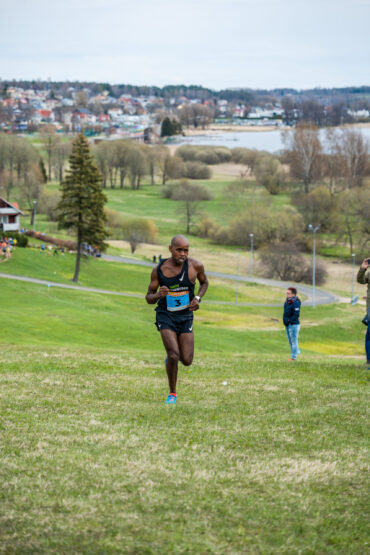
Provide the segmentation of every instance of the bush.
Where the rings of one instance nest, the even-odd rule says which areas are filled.
[[[216,153],[219,160],[219,163],[230,162],[232,159],[232,155],[231,150],[225,147],[216,147],[215,149],[215,153]]]
[[[217,243],[249,247],[250,241],[250,233],[254,233],[254,242],[256,249],[274,242],[288,242],[293,240],[297,245],[301,245],[303,238],[303,232],[304,228],[301,216],[297,213],[295,209],[289,208],[276,212],[263,206],[258,206],[247,209],[232,221],[228,228],[222,230],[218,230],[212,237]]]
[[[200,146],[185,145],[181,147],[177,150],[177,154],[186,162],[191,161],[195,162],[196,161],[201,162],[212,165],[231,161],[232,156],[230,150],[226,147]]]
[[[198,151],[196,147],[189,145],[184,145],[186,146],[182,146],[177,149],[176,154],[181,157],[183,161],[195,161],[196,159],[196,155]]]
[[[203,150],[199,150],[196,154],[195,161],[196,161],[211,165],[215,165],[219,163],[219,160],[217,155],[215,151],[210,149],[201,149]]]
[[[324,266],[320,261],[316,260],[315,269],[315,283],[319,286],[324,284],[326,280],[328,273]],[[311,261],[310,263],[306,265],[300,277],[299,281],[307,283],[312,283],[313,265]]]
[[[278,194],[283,186],[286,177],[283,168],[278,159],[271,156],[262,156],[256,161],[255,173],[256,179],[258,184],[264,186],[270,194]]]
[[[212,174],[211,169],[205,164],[201,162],[185,162],[183,166],[182,172],[184,177],[191,179],[210,179]]]
[[[331,195],[327,187],[320,185],[307,194],[301,193],[293,195],[292,201],[302,215],[306,225],[311,224],[315,226],[320,225],[321,227],[321,231],[329,231],[335,227],[336,220],[338,216],[338,198]]]
[[[57,215],[57,207],[61,199],[61,195],[59,191],[54,192],[44,191],[43,192],[38,202],[38,211],[42,214],[46,214],[50,221],[56,221]]]
[[[119,228],[123,226],[124,220],[123,216],[117,211],[109,209],[105,207],[104,210],[105,215],[107,220],[108,228]]]
[[[7,232],[3,232],[2,235],[7,238],[11,238],[14,240],[15,238],[17,242],[17,246],[26,248],[28,244],[28,237],[21,233],[20,233],[13,231],[9,231]]]
[[[146,219],[138,219],[127,220],[122,224],[121,231],[123,239],[130,243],[131,252],[134,253],[137,247],[140,243],[147,242],[152,243],[155,241],[157,234],[157,228],[155,224],[152,220]]]
[[[215,221],[211,219],[208,215],[204,216],[197,226],[196,231],[196,235],[203,238],[209,238],[213,236],[217,233],[217,225]]]
[[[312,262],[307,261],[303,256],[295,242],[287,243],[276,242],[260,250],[260,260],[258,265],[260,272],[264,277],[283,280],[288,280],[294,282],[298,282],[312,283]],[[327,273],[323,265],[318,260],[315,269],[315,281],[317,285],[324,285],[327,276]]]
[[[259,151],[255,149],[250,149],[238,147],[232,150],[232,161],[236,163],[243,164],[249,167],[251,173],[254,173],[254,169],[258,159],[265,153],[263,151]]]

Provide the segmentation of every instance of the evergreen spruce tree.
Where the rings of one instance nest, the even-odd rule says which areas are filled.
[[[174,135],[173,130],[173,125],[169,117],[165,117],[162,122],[161,129],[161,137],[170,136]]]
[[[69,159],[69,169],[66,173],[66,177],[61,185],[62,195],[58,208],[58,224],[60,228],[74,229],[77,235],[77,250],[75,272],[72,281],[77,282],[80,268],[81,246],[83,242],[102,249],[104,248],[104,239],[106,235],[105,226],[104,204],[107,199],[102,190],[102,177],[97,168],[90,153],[88,141],[81,133],[73,142],[71,155]]]

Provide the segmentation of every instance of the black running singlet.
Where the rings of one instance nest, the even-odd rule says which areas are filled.
[[[158,278],[160,286],[167,286],[170,291],[167,296],[159,299],[156,310],[163,312],[170,312],[174,314],[179,313],[184,314],[185,312],[189,312],[189,307],[190,303],[194,297],[194,292],[195,284],[191,282],[188,276],[188,260],[186,259],[180,272],[178,275],[171,277],[167,277],[162,273],[161,268],[162,264],[169,259],[163,259],[157,267]]]

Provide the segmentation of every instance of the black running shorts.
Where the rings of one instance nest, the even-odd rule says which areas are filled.
[[[193,333],[193,312],[188,312],[184,314],[176,314],[168,312],[156,312],[156,320],[155,324],[159,332],[163,329],[169,329],[173,331],[178,335],[185,333]]]

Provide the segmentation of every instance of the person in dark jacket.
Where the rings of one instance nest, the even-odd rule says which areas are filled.
[[[300,312],[301,302],[297,295],[297,290],[293,287],[288,287],[286,294],[286,299],[284,306],[283,322],[285,326],[290,347],[291,355],[290,361],[294,361],[300,353],[298,345],[298,339],[300,328]]]

